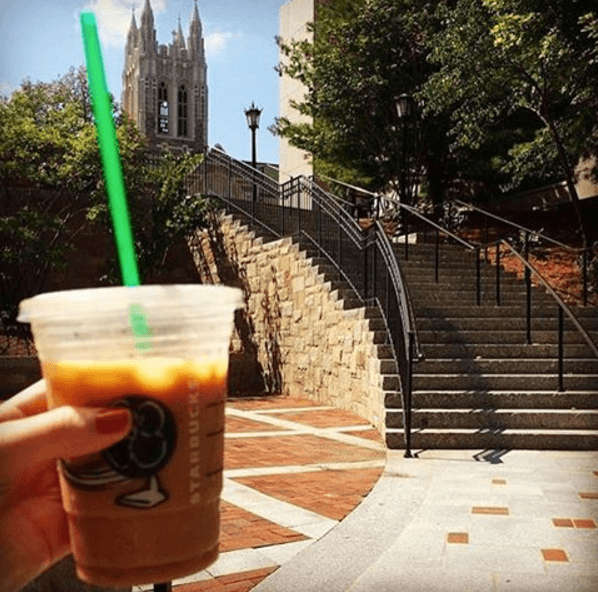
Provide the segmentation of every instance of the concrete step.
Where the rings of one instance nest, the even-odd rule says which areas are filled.
[[[414,408],[487,409],[598,409],[598,390],[577,391],[573,390],[562,392],[552,388],[545,390],[517,390],[513,389],[503,390],[490,389],[478,390],[473,389],[465,390],[452,390],[448,389],[428,391],[419,390],[412,393],[412,403]],[[385,405],[387,409],[402,409],[402,404],[401,396],[395,391],[388,390],[385,394]]]
[[[469,345],[474,349],[478,344],[487,345],[513,344],[522,345],[526,343],[527,336],[526,331],[520,330],[464,330],[460,331],[455,330],[424,330],[418,331],[419,340],[422,345],[431,344],[458,344]],[[534,344],[558,344],[558,331],[552,331],[533,331],[532,340]],[[564,343],[581,345],[586,343],[582,335],[577,330],[565,330],[563,336]]]
[[[483,359],[506,358],[506,359],[521,358],[532,359],[539,358],[556,359],[558,355],[558,344],[503,344],[493,345],[458,343],[443,344],[429,343],[422,345],[423,352],[427,360],[442,359],[476,359],[478,356]],[[564,359],[579,358],[585,358],[592,359],[592,353],[589,346],[583,344],[575,345],[567,343],[564,347]]]
[[[368,326],[371,331],[385,330],[386,328],[386,324],[383,318],[371,318],[373,319],[368,319]]]
[[[477,284],[477,269],[475,265],[469,264],[457,265],[447,262],[443,267],[439,262],[438,273],[438,282],[443,283],[451,283],[459,280]],[[401,262],[400,265],[401,270],[407,279],[421,279],[427,281],[436,283],[436,268],[435,264],[427,264],[412,262]],[[496,279],[496,268],[483,264],[480,266],[480,280],[483,286],[486,282],[491,282],[494,286]],[[504,271],[501,267],[500,278],[500,282],[520,282],[525,285],[523,281],[518,278],[516,274],[511,273]]]
[[[450,303],[445,305],[440,302],[434,305],[424,304],[414,307],[414,311],[418,319],[429,318],[471,318],[469,317],[521,318],[525,319],[527,311],[526,303],[504,305],[498,306],[494,304],[485,303],[478,306],[462,306],[451,304]],[[537,304],[532,301],[531,315],[532,319],[537,318],[558,318],[558,313],[556,305],[552,306],[542,305]],[[587,317],[593,319],[592,315]]]
[[[495,284],[482,284],[480,288],[480,304],[477,303],[477,287],[475,283],[464,281],[449,283],[441,283],[413,281],[405,279],[413,299],[415,308],[464,307],[463,297],[467,296],[467,305],[475,304],[477,306],[512,306],[523,307],[527,306],[527,292],[524,285],[515,283],[506,286],[502,284],[498,299]],[[552,296],[544,292],[536,291],[532,293],[531,302],[534,309],[543,308],[552,311],[556,311],[558,305]]]
[[[559,366],[558,359],[534,358],[530,359],[512,358],[496,358],[492,359],[476,358],[459,358],[436,360],[428,358],[414,366],[414,375],[419,376],[425,374],[464,374],[476,376],[480,374],[545,374],[554,375],[558,372]],[[563,361],[564,373],[589,374],[598,372],[598,359],[569,358]]]
[[[405,276],[411,291],[441,289],[449,292],[454,291],[476,291],[477,287],[477,283],[474,278],[467,276],[460,276],[456,275],[449,280],[448,278],[437,282],[423,275],[414,274]],[[524,283],[514,278],[505,278],[500,284],[500,291],[507,293],[521,293],[526,294],[526,288]],[[494,295],[496,292],[496,283],[487,281],[480,284],[482,293],[487,293],[491,291]]]
[[[480,429],[427,429],[412,433],[411,438],[411,450],[426,449],[520,449],[543,450],[596,450],[598,446],[598,430],[554,430],[530,429],[479,430]],[[402,429],[388,429],[386,433],[386,443],[389,448],[398,449],[404,449],[404,434]]]
[[[495,390],[504,390],[508,389],[533,391],[538,390],[558,389],[558,374],[463,374],[445,373],[447,374],[422,375],[416,374],[413,378],[413,385],[415,390],[438,390],[442,389],[457,390],[478,390],[482,389]],[[566,373],[564,377],[564,389],[581,390],[598,390],[598,374],[574,374]],[[399,384],[395,382],[395,389]]]
[[[450,331],[459,330],[478,330],[482,331],[499,330],[526,330],[527,320],[521,317],[481,316],[477,317],[452,317],[448,318],[432,317],[420,317],[417,321],[417,330],[446,330]],[[558,331],[558,318],[536,317],[531,319],[531,331]],[[593,331],[598,330],[598,319],[585,319],[583,325],[586,330]],[[563,321],[565,330],[577,330],[568,318]]]
[[[411,425],[413,430],[426,429],[447,429],[451,428],[462,429],[532,429],[539,426],[546,430],[598,430],[598,410],[510,409],[414,409],[412,413],[412,420]],[[388,410],[386,416],[386,428],[404,428],[403,410]]]

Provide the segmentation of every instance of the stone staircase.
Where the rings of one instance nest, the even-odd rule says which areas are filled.
[[[558,365],[558,308],[553,298],[542,290],[532,289],[532,345],[526,344],[526,289],[523,281],[501,269],[500,286],[500,306],[496,306],[496,268],[482,263],[481,306],[477,306],[475,264],[475,255],[457,246],[441,245],[438,284],[434,272],[434,245],[412,243],[406,260],[403,246],[396,246],[396,252],[412,297],[421,349],[426,359],[414,365],[413,384],[412,449],[446,448],[487,449],[598,449],[598,359],[569,320],[565,319],[564,350],[564,392],[559,392]],[[390,448],[404,448],[403,414],[400,399],[389,391],[398,387],[398,376],[386,380],[387,443]],[[598,342],[598,310],[578,307],[573,311],[594,341]]]

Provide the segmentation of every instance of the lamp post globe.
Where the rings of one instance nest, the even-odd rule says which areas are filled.
[[[245,114],[248,126],[252,134],[252,167],[254,170],[253,174],[255,178],[255,170],[257,167],[256,133],[256,131],[259,127],[259,121],[262,110],[257,108],[252,101],[252,104],[250,108],[245,110]],[[257,186],[254,179],[253,188],[253,204],[255,209],[255,203],[257,200]]]
[[[246,116],[248,127],[253,131],[259,128],[259,122],[262,111],[256,107],[252,101],[252,106],[244,111]]]
[[[395,102],[396,111],[399,119],[403,120],[410,117],[412,115],[414,107],[414,100],[412,96],[408,94],[404,93],[397,98]]]

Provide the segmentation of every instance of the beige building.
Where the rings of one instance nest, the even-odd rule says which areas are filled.
[[[126,42],[122,105],[153,147],[170,147],[177,150],[188,150],[194,152],[203,152],[207,145],[208,113],[207,103],[208,99],[207,74],[202,27],[196,0],[189,24],[189,33],[186,40],[179,20],[178,29],[173,31],[172,44],[159,46],[156,36],[153,12],[149,0],[145,0],[139,28],[133,15]]]
[[[293,40],[312,40],[312,35],[307,29],[307,25],[315,20],[315,6],[318,0],[290,0],[280,8],[279,35],[284,43]],[[291,146],[285,138],[280,138],[279,149],[279,160],[280,180],[282,184],[291,177],[295,177],[300,175],[311,176],[313,172],[310,154]],[[301,101],[305,91],[304,85],[284,74],[280,78],[279,93],[279,117],[287,118],[292,122],[311,122],[310,118],[302,115],[290,105],[291,100]],[[281,52],[280,60],[283,65],[286,59]]]

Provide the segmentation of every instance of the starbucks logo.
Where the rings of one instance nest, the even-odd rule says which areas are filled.
[[[174,451],[176,444],[176,423],[173,415],[169,409],[159,401],[145,397],[131,395],[117,401],[112,406],[129,408],[133,417],[133,427],[126,438],[103,452],[103,457],[109,465],[121,475],[132,478],[147,477],[157,474],[169,461]]]
[[[75,486],[90,490],[98,490],[142,478],[145,482],[141,489],[118,496],[115,501],[118,505],[142,509],[152,508],[168,500],[168,493],[161,488],[158,474],[171,458],[176,446],[176,422],[173,414],[164,404],[152,398],[136,395],[130,395],[116,401],[111,406],[129,408],[133,417],[133,427],[126,438],[104,451],[94,460],[81,467],[79,463],[61,459],[62,472]]]

